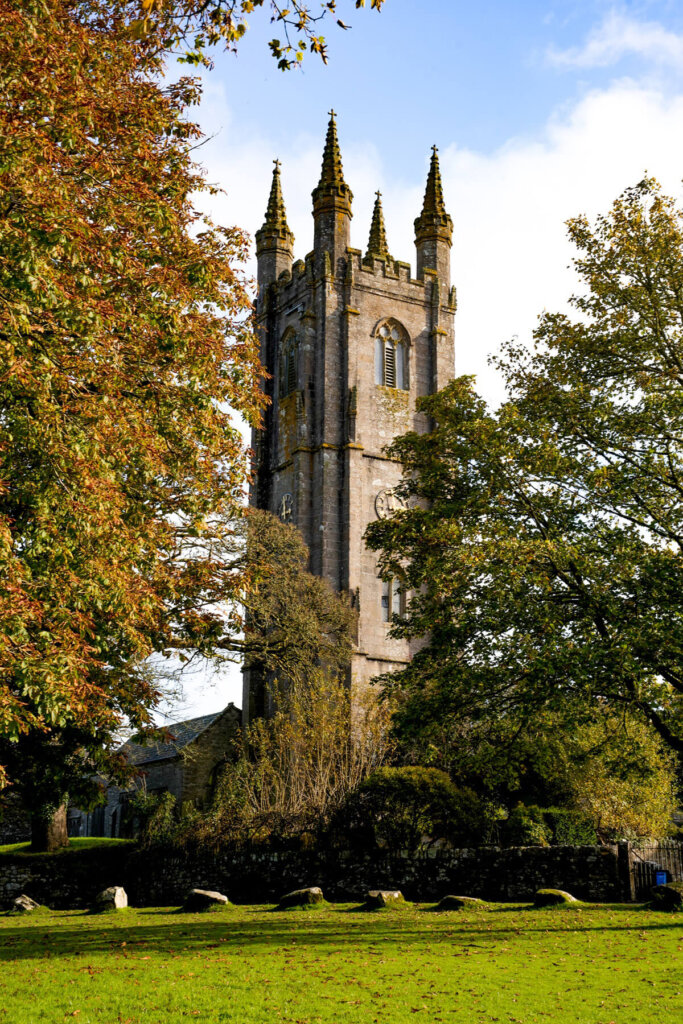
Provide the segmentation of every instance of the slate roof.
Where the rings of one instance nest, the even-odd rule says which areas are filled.
[[[169,724],[167,728],[174,738],[173,742],[165,743],[158,741],[148,741],[142,745],[129,740],[121,748],[131,763],[136,765],[150,763],[172,758],[178,755],[182,749],[191,743],[223,714],[223,710],[219,712],[202,716],[182,722]]]

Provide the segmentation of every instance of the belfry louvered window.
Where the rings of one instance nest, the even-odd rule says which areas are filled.
[[[296,389],[296,366],[295,351],[291,350],[288,354],[287,367],[287,393],[290,393]]]
[[[295,392],[297,385],[297,375],[298,340],[296,336],[292,334],[287,337],[282,346],[280,358],[280,395],[283,397]]]
[[[376,334],[376,383],[385,386],[404,390],[408,390],[408,348],[406,339],[402,331],[397,325],[388,323],[381,326]]]

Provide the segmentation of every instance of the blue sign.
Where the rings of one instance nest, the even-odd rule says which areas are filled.
[[[665,885],[667,882],[667,871],[655,871],[655,883],[657,886],[661,885]]]

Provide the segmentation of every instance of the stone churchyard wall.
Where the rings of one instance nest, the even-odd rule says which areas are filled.
[[[341,850],[225,852],[215,856],[189,857],[178,851],[103,849],[44,856],[0,856],[0,904],[5,907],[21,892],[54,909],[87,906],[99,891],[113,884],[125,887],[132,906],[179,905],[192,887],[219,890],[235,903],[272,902],[288,891],[303,886],[320,885],[329,900],[360,901],[369,888],[399,888],[407,899],[426,903],[448,894],[473,896],[496,901],[529,901],[538,887],[566,888],[579,899],[608,902],[632,899],[628,876],[629,857],[625,844],[618,846],[484,848],[461,850],[433,850],[418,854],[363,855]]]

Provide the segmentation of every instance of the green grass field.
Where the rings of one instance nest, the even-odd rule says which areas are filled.
[[[541,910],[499,904],[488,912],[463,911],[437,915],[416,907],[394,912],[358,913],[337,904],[314,913],[273,912],[263,907],[239,907],[207,915],[175,913],[166,909],[129,910],[97,918],[80,912],[43,912],[33,917],[0,916],[0,1023],[33,1024],[74,1020],[81,1024],[177,1024],[186,1020],[243,1024],[386,1024],[403,1024],[410,1021],[522,1024],[672,1024],[683,1020],[683,916],[612,905]]]
[[[69,846],[50,854],[49,857],[60,856],[67,856],[72,853],[85,850],[121,847],[130,847],[134,846],[134,841],[126,839],[113,839],[97,837],[87,838],[76,838],[69,839]],[[36,857],[43,857],[47,854],[35,854],[30,852],[30,842],[25,842],[0,845],[0,855],[18,855]]]

